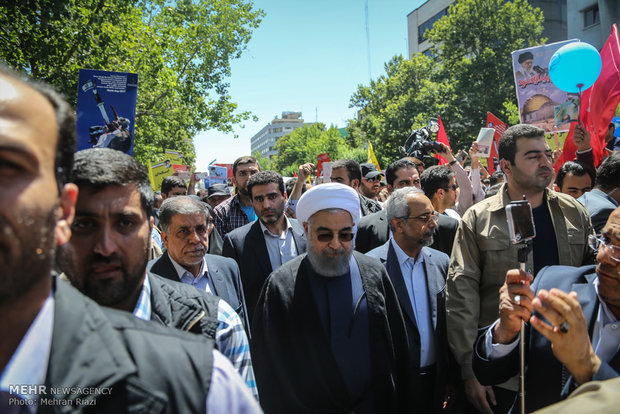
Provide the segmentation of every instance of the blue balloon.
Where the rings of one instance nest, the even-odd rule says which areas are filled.
[[[562,47],[555,52],[550,61],[549,70],[549,74],[552,81],[559,89],[571,93],[579,92],[581,84],[581,91],[584,91],[594,84],[600,73],[602,65],[601,57],[597,49],[588,43],[580,42],[573,42]]]

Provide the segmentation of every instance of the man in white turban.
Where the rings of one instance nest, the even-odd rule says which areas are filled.
[[[405,326],[396,295],[384,268],[378,261],[353,251],[356,224],[359,218],[359,199],[355,190],[342,184],[330,183],[311,188],[301,197],[297,206],[297,220],[303,224],[307,239],[307,253],[284,264],[271,274],[264,285],[255,310],[251,346],[261,403],[265,412],[345,412],[368,413],[404,413],[413,411],[410,398],[410,375],[408,371],[408,346]]]

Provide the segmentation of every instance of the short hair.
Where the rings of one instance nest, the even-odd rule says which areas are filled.
[[[15,72],[5,65],[0,63],[0,74],[12,80],[22,83],[31,88],[43,96],[51,105],[54,111],[56,120],[58,139],[56,148],[54,168],[57,185],[59,193],[65,183],[69,182],[77,141],[75,118],[74,111],[64,98],[50,86],[41,82],[36,81],[24,74]]]
[[[251,156],[243,156],[238,158],[234,161],[232,169],[233,171],[233,177],[237,176],[236,175],[237,169],[239,165],[252,164],[256,164],[260,172],[260,165],[257,159]]]
[[[279,174],[273,171],[260,171],[250,177],[247,185],[247,189],[249,193],[251,198],[253,198],[252,194],[252,190],[254,186],[259,185],[265,185],[271,183],[276,183],[281,194],[284,196],[285,190],[284,186],[283,177]]]
[[[514,164],[518,139],[522,138],[537,139],[544,138],[544,130],[532,125],[522,124],[518,124],[507,128],[500,138],[498,146],[498,153],[499,159],[504,159]]]
[[[356,179],[361,182],[361,168],[359,163],[353,160],[347,159],[338,160],[333,163],[331,167],[332,170],[343,168],[347,169],[347,174],[350,181]]]
[[[449,184],[450,179],[454,177],[453,171],[446,166],[432,166],[424,170],[420,177],[421,187],[427,197],[431,199],[440,188],[446,190]]]
[[[489,184],[492,186],[496,184],[501,180],[499,179],[505,180],[503,172],[499,171],[495,171],[494,173],[490,175],[489,180]]]
[[[187,189],[187,186],[184,180],[179,177],[174,175],[169,176],[165,177],[161,184],[161,193],[164,194],[168,197],[170,191],[175,188],[180,187]]]
[[[598,168],[596,176],[596,186],[605,190],[610,191],[620,186],[620,151],[615,151],[606,158]]]
[[[210,217],[208,209],[205,203],[191,196],[178,196],[165,199],[162,204],[159,211],[159,221],[162,231],[168,233],[172,219],[175,215],[192,215],[198,213],[203,213],[205,217],[205,222],[208,222]]]
[[[396,172],[401,169],[411,168],[416,169],[416,164],[412,161],[406,158],[402,158],[392,163],[387,167],[386,172],[386,182],[392,187],[396,178]]]
[[[385,204],[386,216],[391,230],[394,231],[395,229],[391,222],[392,218],[397,218],[408,217],[410,213],[407,201],[407,196],[414,194],[424,194],[424,191],[416,187],[404,187],[396,190],[390,195]]]
[[[594,178],[590,173],[587,168],[582,162],[578,161],[568,161],[563,164],[558,171],[555,182],[558,187],[562,190],[564,180],[567,175],[579,176],[589,175],[591,180],[591,187],[594,183]]]
[[[151,216],[155,203],[155,196],[153,192],[147,171],[137,160],[121,151],[105,148],[92,148],[76,152],[74,165],[69,179],[79,187],[85,186],[90,187],[96,192],[100,191],[109,186],[123,186],[134,184],[140,195],[141,205],[147,216]]]
[[[500,183],[498,183],[491,186],[486,190],[485,195],[485,199],[489,198],[497,194],[502,186],[504,184]]]

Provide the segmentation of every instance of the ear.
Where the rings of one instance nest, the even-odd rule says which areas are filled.
[[[356,179],[352,179],[354,180],[351,180],[351,187],[357,190],[358,189],[360,184],[360,180]]]
[[[394,190],[394,188],[389,184],[387,184],[388,195],[389,194],[391,194]]]
[[[397,232],[400,233],[404,224],[403,220],[398,218],[392,218],[390,221],[391,229],[393,229],[393,232]]]
[[[74,184],[70,183],[64,185],[61,193],[59,206],[58,207],[58,217],[55,229],[56,244],[59,246],[66,244],[70,240],[71,234],[71,225],[75,216],[75,206],[78,195],[78,187]]]
[[[502,172],[503,172],[507,175],[511,175],[511,169],[512,165],[510,161],[503,159],[502,159],[499,161]]]
[[[307,237],[309,232],[309,227],[307,222],[303,222],[304,231],[306,235]]]
[[[162,230],[161,232],[161,236],[162,242],[163,243],[165,248],[168,249],[168,237],[169,237],[168,233],[167,233]]]

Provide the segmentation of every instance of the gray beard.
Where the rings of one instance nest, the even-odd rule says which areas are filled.
[[[311,240],[308,240],[308,244],[307,255],[311,266],[316,273],[324,277],[337,277],[343,275],[349,271],[349,263],[353,250],[353,245],[350,251],[344,251],[342,255],[335,257],[328,257],[314,251]]]

